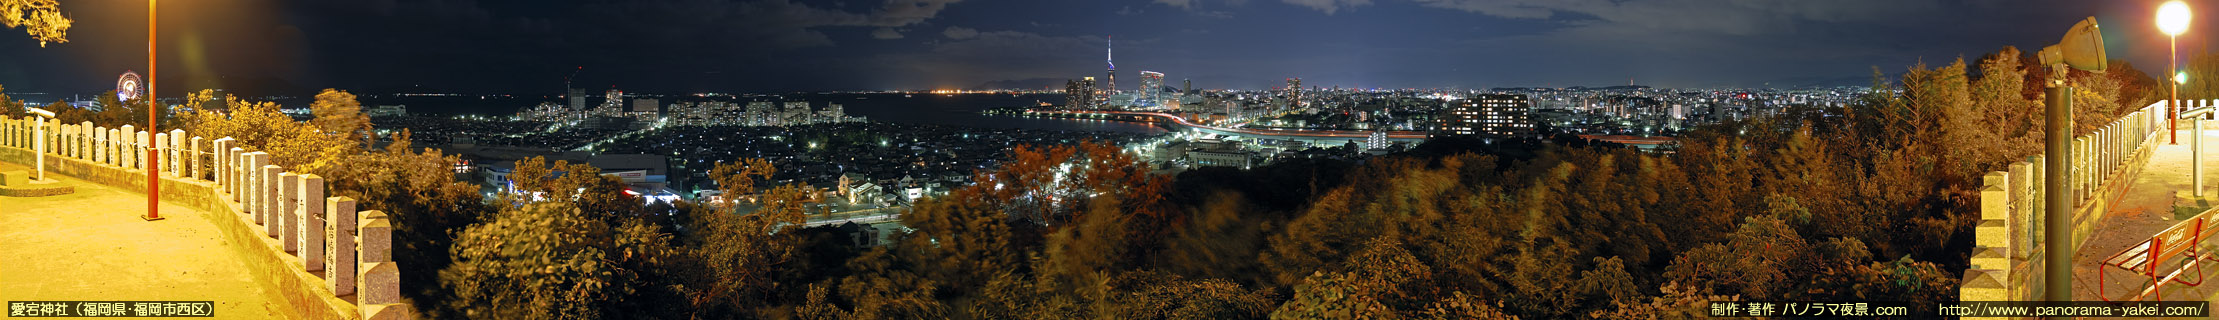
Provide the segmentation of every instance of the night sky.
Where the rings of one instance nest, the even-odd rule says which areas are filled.
[[[2030,52],[2053,42],[2080,17],[2094,15],[2102,22],[2113,58],[2126,58],[2144,71],[2165,68],[2165,37],[2149,22],[2159,1],[1704,1],[1704,0],[856,0],[856,1],[185,0],[162,1],[161,42],[163,96],[212,85],[263,91],[313,90],[328,87],[356,90],[560,95],[564,77],[582,66],[573,86],[647,93],[1059,87],[1064,79],[1102,76],[1105,37],[1115,36],[1121,88],[1137,87],[1142,69],[1167,73],[1167,85],[1191,78],[1197,88],[1263,89],[1282,84],[1286,77],[1303,77],[1305,85],[1367,88],[1487,88],[1504,86],[1617,86],[1628,82],[1659,87],[1869,84],[1872,67],[1896,74],[1920,60],[1941,65],[1955,58],[1973,59],[2009,44]],[[0,30],[0,83],[8,92],[97,93],[111,88],[116,75],[130,69],[145,72],[145,1],[63,0],[63,10],[76,20],[69,42],[41,48],[19,29]],[[2208,46],[2212,22],[2201,21],[2180,41],[2183,54]],[[2216,8],[2202,1],[2191,1],[2193,8]],[[249,92],[306,95],[313,92]]]

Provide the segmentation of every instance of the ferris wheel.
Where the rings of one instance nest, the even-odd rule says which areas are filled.
[[[116,84],[116,92],[119,101],[127,101],[136,98],[142,94],[142,86],[143,82],[140,77],[134,72],[128,71],[119,77]]]

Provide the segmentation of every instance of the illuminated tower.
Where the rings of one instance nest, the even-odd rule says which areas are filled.
[[[1116,71],[1113,58],[1114,54],[1113,46],[1114,46],[1113,36],[1110,36],[1108,45],[1106,47],[1106,62],[1108,66],[1107,73],[1104,83],[1104,95],[1114,95],[1116,91]]]

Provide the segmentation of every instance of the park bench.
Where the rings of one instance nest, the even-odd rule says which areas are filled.
[[[2125,301],[2140,301],[2148,297],[2163,299],[2159,289],[2168,282],[2198,287],[2204,278],[2203,264],[2218,259],[2201,249],[2202,242],[2219,229],[2219,208],[2213,208],[2167,228],[2148,239],[2104,260],[2098,271],[2099,298],[2112,301],[2108,291],[2106,277],[2110,267],[2125,270],[2150,279],[2148,286]],[[2184,259],[2171,268],[2163,268],[2175,259]],[[2193,281],[2186,277],[2193,272]]]

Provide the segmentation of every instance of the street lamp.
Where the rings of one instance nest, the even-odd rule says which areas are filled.
[[[2040,62],[2050,67],[2051,75],[2045,85],[2046,94],[2045,108],[2044,223],[2045,255],[2050,258],[2044,262],[2044,292],[2048,301],[2072,301],[2072,274],[2071,217],[2072,199],[2068,187],[2071,174],[2068,170],[2071,153],[2072,103],[2073,88],[2066,83],[2068,68],[2099,72],[2107,70],[2107,56],[2103,48],[2103,40],[2095,18],[2089,17],[2073,26],[2058,44],[2043,48],[2037,55]]]
[[[2177,70],[2177,36],[2187,30],[2193,15],[2187,4],[2181,1],[2175,0],[2166,2],[2159,7],[2155,21],[2160,31],[2168,35],[2169,41],[2169,70]],[[2177,144],[2177,132],[2174,127],[2172,118],[2177,118],[2180,111],[2177,92],[2180,81],[2176,80],[2173,85],[2168,102],[2167,110],[2175,116],[2168,118],[2168,144]]]
[[[163,107],[158,101],[158,92],[155,85],[158,78],[158,70],[156,66],[156,24],[157,0],[149,0],[148,28],[149,32],[147,49],[148,53],[149,72],[147,80],[148,90],[144,97],[149,105],[147,131],[150,137],[154,133],[159,131],[157,113]],[[141,218],[148,221],[164,220],[159,214],[160,183],[156,167],[160,167],[160,154],[153,144],[148,144],[145,150],[147,157],[147,167],[143,169],[147,174],[147,214]]]
[[[2192,128],[2191,146],[2191,176],[2193,183],[2192,195],[2198,199],[2204,198],[2204,174],[2201,157],[2202,144],[2200,139],[2203,135],[2201,121],[2212,112],[2213,108],[2208,106],[2194,109],[2184,109],[2179,117],[2190,119]],[[2185,72],[2175,71],[2172,81],[2176,87],[2180,84],[2184,84],[2188,80]]]

